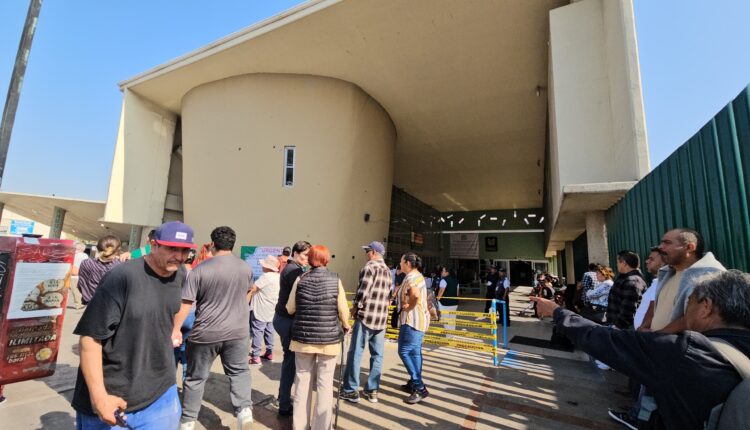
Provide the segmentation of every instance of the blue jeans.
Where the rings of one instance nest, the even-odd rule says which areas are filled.
[[[399,330],[398,343],[398,353],[406,369],[410,376],[413,387],[418,390],[423,390],[425,386],[422,380],[422,356],[421,349],[424,337],[424,332],[419,331],[408,325],[401,325]]]
[[[265,342],[266,349],[266,353],[272,353],[274,346],[274,337],[275,339],[273,322],[266,322],[258,320],[255,316],[254,312],[251,311],[250,315],[252,338],[252,358],[259,357],[263,342]]]
[[[99,430],[122,429],[154,430],[169,429],[177,429],[180,424],[181,409],[176,386],[177,385],[173,385],[161,396],[147,407],[138,411],[126,413],[128,427],[114,426],[110,426],[101,421],[98,417],[77,412],[76,417],[76,430]]]
[[[292,328],[294,320],[292,318],[288,318],[275,314],[273,321],[274,328],[280,337],[283,350],[283,359],[280,378],[278,399],[279,403],[279,411],[289,412],[292,408],[291,392],[296,372],[295,357],[295,353],[289,349],[292,335]]]
[[[358,319],[353,326],[352,337],[347,359],[347,364],[344,377],[343,392],[352,392],[356,391],[359,385],[361,359],[365,346],[369,345],[370,357],[370,371],[368,379],[364,388],[367,391],[378,390],[380,381],[383,357],[385,329],[379,330],[372,330],[368,328]]]

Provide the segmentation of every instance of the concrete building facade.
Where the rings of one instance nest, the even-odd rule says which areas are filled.
[[[336,256],[331,265],[351,285],[365,259],[360,246],[372,240],[387,240],[398,222],[411,224],[398,232],[412,236],[399,249],[424,246],[423,237],[437,235],[435,255],[447,255],[442,244],[449,235],[468,231],[484,235],[497,233],[516,242],[513,246],[560,269],[568,265],[562,255],[581,234],[587,234],[589,255],[607,261],[606,226],[603,215],[649,168],[632,0],[449,1],[313,0],[120,83],[124,96],[104,221],[148,227],[179,218],[195,227],[198,241],[206,241],[213,226],[233,225],[241,245],[288,245],[300,239],[328,245]],[[394,187],[430,209],[422,216],[392,218]],[[483,211],[525,211],[535,216],[514,224],[500,215],[481,218]],[[490,250],[484,257],[508,255]],[[568,279],[576,277],[569,266]]]

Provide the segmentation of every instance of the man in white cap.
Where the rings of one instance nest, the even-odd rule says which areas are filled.
[[[211,233],[212,258],[203,262],[190,272],[183,287],[181,310],[175,318],[172,339],[176,346],[182,343],[181,327],[195,302],[195,321],[187,341],[188,370],[186,379],[183,383],[183,408],[180,429],[185,430],[193,429],[199,413],[206,383],[210,373],[211,367],[217,356],[220,356],[224,372],[229,379],[230,398],[238,421],[237,429],[248,430],[252,423],[251,376],[247,360],[249,341],[247,295],[253,284],[253,275],[250,266],[232,253],[236,240],[236,234],[230,227],[222,226],[214,229]]]
[[[180,402],[177,394],[173,348],[169,339],[172,334],[174,316],[180,308],[181,287],[186,273],[182,267],[193,245],[193,230],[183,223],[172,222],[161,225],[151,242],[152,252],[143,258],[128,261],[112,268],[103,278],[74,331],[80,338],[80,364],[72,404],[77,413],[76,420],[79,429],[108,429],[116,424],[131,428],[177,428],[180,415]]]
[[[256,365],[261,364],[261,358],[272,362],[275,334],[273,320],[276,305],[278,300],[280,284],[280,278],[279,269],[280,263],[277,257],[269,255],[259,262],[264,274],[256,281],[248,296],[250,303],[250,321],[252,332],[252,351],[249,363]],[[261,344],[265,340],[266,350],[264,355],[260,357]]]

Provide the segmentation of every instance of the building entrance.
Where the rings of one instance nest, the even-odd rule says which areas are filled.
[[[533,286],[534,271],[530,261],[510,261],[510,273],[509,273],[511,284],[515,286],[519,285],[526,286]]]

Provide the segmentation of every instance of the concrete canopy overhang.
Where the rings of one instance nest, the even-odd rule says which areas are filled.
[[[97,240],[101,237],[109,234],[117,236],[121,241],[128,241],[130,233],[131,226],[127,224],[119,224],[100,221],[104,212],[105,202],[74,199],[52,196],[46,196],[5,192],[0,192],[0,202],[4,203],[6,208],[26,218],[49,225],[53,216],[54,208],[58,207],[66,210],[63,226],[63,231],[81,239],[93,241]]]
[[[564,0],[477,0],[472,2],[441,0],[313,0],[221,39],[216,42],[122,82],[120,86],[179,116],[184,95],[199,85],[238,75],[258,73],[303,74],[336,78],[356,84],[383,106],[390,116],[397,131],[394,184],[441,211],[522,208],[541,207],[546,130],[549,10],[568,3]]]
[[[562,201],[560,211],[552,228],[546,251],[548,257],[554,256],[556,251],[561,251],[565,249],[565,242],[572,242],[586,230],[586,213],[598,211],[605,211],[617,203],[637,182],[633,181],[619,182],[567,185],[563,189]]]

